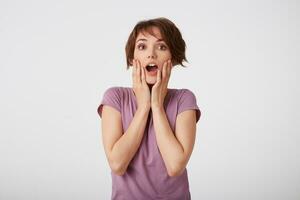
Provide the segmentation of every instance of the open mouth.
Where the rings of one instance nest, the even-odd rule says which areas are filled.
[[[158,67],[157,65],[148,65],[147,64],[146,69],[148,72],[152,72],[157,71]]]

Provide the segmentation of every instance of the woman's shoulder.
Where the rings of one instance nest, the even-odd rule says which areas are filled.
[[[107,88],[106,88],[105,92],[117,92],[118,93],[130,90],[132,88],[120,86],[112,86]]]
[[[178,98],[180,98],[184,96],[195,96],[193,91],[191,89],[183,88],[168,88],[168,94],[169,92],[171,96]]]
[[[122,97],[130,95],[132,91],[132,88],[128,87],[118,86],[110,86],[112,87],[108,87],[104,92],[104,95],[112,96],[122,98]]]

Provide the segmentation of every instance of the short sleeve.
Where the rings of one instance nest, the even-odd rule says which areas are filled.
[[[196,112],[196,122],[198,122],[200,118],[201,114],[201,112],[197,104],[197,100],[193,92],[187,89],[183,89],[183,90],[178,103],[178,114],[184,111],[189,110],[195,110]]]
[[[97,111],[100,117],[101,119],[102,117],[102,110],[104,105],[108,105],[114,108],[120,112],[121,112],[121,104],[120,89],[119,91],[118,87],[113,87],[109,88],[104,92],[101,103],[100,104],[98,107]]]

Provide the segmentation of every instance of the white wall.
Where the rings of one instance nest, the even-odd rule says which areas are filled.
[[[134,25],[140,20],[162,16],[169,18],[179,27],[187,44],[187,56],[190,65],[187,69],[175,67],[170,80],[170,87],[191,89],[196,95],[202,115],[197,127],[197,141],[188,168],[192,198],[210,200],[295,200],[300,199],[300,176],[299,73],[300,34],[299,1],[196,1],[192,3],[187,1],[129,1],[116,3],[104,1],[11,1],[5,0],[0,2],[0,121],[0,199],[8,200],[15,199],[62,199],[109,199],[111,191],[110,171],[103,150],[100,131],[100,119],[96,111],[105,89],[111,86],[131,86],[131,71],[126,69],[124,46],[128,36]]]

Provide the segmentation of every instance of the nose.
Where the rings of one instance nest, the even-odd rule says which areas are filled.
[[[152,49],[148,52],[148,57],[149,59],[153,59],[156,58],[155,51],[156,50]]]
[[[150,58],[154,59],[156,57],[153,55],[149,55],[148,58]]]

